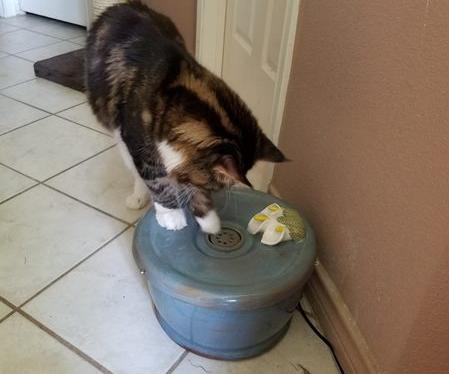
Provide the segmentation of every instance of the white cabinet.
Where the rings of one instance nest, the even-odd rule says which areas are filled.
[[[67,22],[84,26],[87,26],[88,22],[88,18],[89,0],[20,0],[20,8],[22,11],[31,13]]]

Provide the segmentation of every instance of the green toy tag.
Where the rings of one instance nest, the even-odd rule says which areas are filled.
[[[298,241],[302,241],[305,237],[305,229],[303,220],[300,216],[295,210],[287,208],[283,208],[283,215],[277,218],[277,221],[285,225],[289,229],[289,233],[292,239]]]

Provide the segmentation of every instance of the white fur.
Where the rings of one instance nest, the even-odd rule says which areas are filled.
[[[117,141],[117,145],[123,160],[126,166],[132,173],[134,177],[134,186],[133,193],[126,198],[126,206],[131,209],[140,209],[146,206],[149,201],[150,197],[150,192],[144,181],[140,176],[135,166],[132,158],[125,143],[124,143],[119,130],[118,129],[114,131],[114,135]]]
[[[215,210],[211,210],[203,217],[195,217],[203,232],[213,234],[215,234],[219,232],[221,228],[221,224],[220,219],[217,214]]]
[[[150,192],[148,188],[143,179],[139,176],[134,178],[134,186],[133,193],[126,198],[126,206],[131,209],[135,209],[136,210],[141,209],[146,206],[150,199]]]
[[[156,210],[156,218],[159,224],[163,227],[169,230],[180,230],[188,225],[186,219],[183,209],[172,209],[166,208],[159,204],[155,202],[154,206]]]
[[[157,143],[158,150],[163,162],[167,172],[171,172],[175,168],[180,165],[183,161],[183,155],[172,147],[168,142],[164,140],[164,141]]]

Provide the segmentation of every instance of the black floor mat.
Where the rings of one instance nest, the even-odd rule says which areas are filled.
[[[34,70],[37,77],[43,78],[76,90],[83,92],[85,91],[84,78],[84,49],[77,50],[60,55],[44,60],[39,61],[34,64]]]

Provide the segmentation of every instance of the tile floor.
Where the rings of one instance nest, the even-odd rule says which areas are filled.
[[[329,352],[313,334],[299,315],[295,315],[289,333],[273,350],[257,358],[234,363],[209,360],[187,352],[169,339],[160,328],[154,316],[146,288],[131,256],[130,246],[134,223],[144,213],[125,209],[124,200],[132,185],[131,176],[123,166],[112,138],[95,120],[82,94],[52,83],[34,78],[32,62],[78,48],[84,44],[85,32],[82,28],[34,16],[20,16],[9,19],[0,19],[0,374],[29,373],[177,373],[290,373],[337,374]]]

